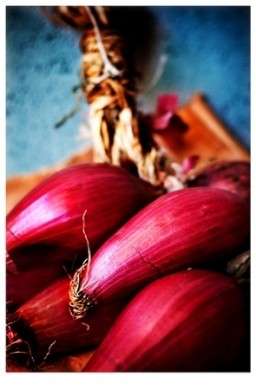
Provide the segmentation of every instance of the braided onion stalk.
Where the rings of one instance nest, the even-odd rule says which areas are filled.
[[[167,177],[177,175],[169,159],[153,140],[151,132],[141,121],[136,105],[136,94],[137,96],[135,73],[124,37],[120,31],[114,27],[113,18],[111,14],[111,7],[74,7],[63,6],[54,8],[54,12],[60,20],[83,32],[81,38],[80,45],[82,53],[81,73],[83,81],[83,91],[89,106],[89,118],[92,135],[94,151],[94,160],[98,162],[106,162],[127,168],[149,182],[154,185],[163,185]],[[177,178],[177,188],[183,188],[181,180]]]

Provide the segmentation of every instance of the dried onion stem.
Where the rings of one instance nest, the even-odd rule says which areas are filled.
[[[99,162],[106,162],[132,169],[142,178],[155,185],[163,184],[167,176],[174,175],[170,166],[170,162],[154,142],[150,132],[139,123],[139,117],[136,107],[136,86],[133,69],[130,63],[124,40],[120,33],[114,29],[109,19],[109,8],[105,7],[57,7],[59,17],[71,26],[84,30],[81,40],[82,62],[82,77],[84,81],[84,93],[90,107],[90,112],[89,116],[92,133],[95,156],[95,160]],[[168,164],[169,170],[165,170]]]

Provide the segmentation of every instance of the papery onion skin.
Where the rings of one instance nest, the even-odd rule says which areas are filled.
[[[207,166],[203,169],[193,178],[188,179],[187,184],[190,187],[206,186],[211,187],[219,188],[224,189],[236,193],[248,202],[250,201],[250,163],[246,161],[218,161]]]
[[[36,363],[40,364],[50,348],[50,357],[62,354],[69,353],[97,345],[101,340],[119,312],[124,303],[120,302],[115,302],[100,308],[89,315],[85,321],[75,321],[70,314],[68,304],[69,280],[66,278],[62,278],[52,284],[36,295],[21,306],[12,317],[11,328],[18,339],[22,340],[29,344]],[[30,360],[27,355],[25,360]]]
[[[165,274],[187,267],[210,262],[220,262],[238,251],[244,246],[248,245],[249,235],[249,209],[243,200],[233,193],[224,190],[212,188],[193,188],[176,191],[162,196],[139,212],[117,231],[97,252],[88,271],[79,273],[80,283],[79,287],[71,288],[71,307],[74,316],[81,316],[81,305],[77,311],[76,303],[80,304],[82,297],[87,299],[83,309],[85,314],[92,306],[113,300],[132,292],[141,287],[147,282]]]
[[[159,279],[147,286],[132,299],[117,318],[107,335],[88,363],[84,370],[88,372],[149,371],[183,371],[187,372],[204,371],[228,371],[233,369],[240,352],[246,331],[244,319],[243,299],[239,287],[234,280],[219,273],[197,270],[179,272]]]
[[[45,278],[45,285],[63,271],[62,267],[67,260],[70,264],[82,256],[87,256],[88,248],[83,229],[84,228],[92,252],[117,228],[139,209],[157,197],[159,190],[138,178],[133,176],[123,169],[106,164],[84,164],[63,169],[44,181],[21,200],[13,210],[7,215],[7,235],[6,242],[8,257],[12,260],[7,262],[7,271],[9,276],[8,285],[12,285],[16,277],[12,277],[14,267],[16,276],[19,272],[22,279],[22,271],[28,274],[34,267],[51,267],[53,271],[49,279]],[[38,291],[36,279],[31,276],[29,293],[24,284],[24,291],[21,290],[19,296],[9,293],[9,300],[14,304],[19,305]],[[38,285],[44,283],[40,281]]]

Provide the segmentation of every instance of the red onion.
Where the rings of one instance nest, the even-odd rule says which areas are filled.
[[[80,256],[86,256],[87,248],[83,227],[83,216],[85,225],[85,231],[92,251],[103,242],[112,232],[141,207],[156,197],[156,190],[148,184],[133,176],[123,169],[106,164],[85,164],[64,169],[53,175],[44,181],[28,194],[7,216],[7,250],[9,258],[7,265],[7,271],[11,274],[23,271],[30,271],[34,267],[50,266],[56,276],[56,264],[58,273],[66,260],[70,263]],[[26,289],[26,285],[19,291],[20,297],[9,296],[10,300],[18,305],[38,290],[37,285],[42,285],[41,281],[30,279],[30,294]],[[12,282],[12,277],[10,277],[9,286]]]
[[[6,289],[6,294],[8,309],[13,308],[14,304],[18,305],[26,301],[36,293],[34,292],[42,290],[47,284],[51,284],[61,272],[58,266],[40,266],[20,272],[7,274]],[[64,269],[63,272],[64,275]]]
[[[29,371],[25,366],[19,365],[14,362],[10,361],[10,362],[8,361],[6,365],[6,372],[29,372]]]
[[[126,307],[118,317],[107,335],[86,366],[85,371],[98,372],[129,371],[208,371],[231,370],[233,363],[239,355],[245,333],[245,327],[242,298],[240,289],[232,279],[219,273],[197,270],[181,272],[158,279],[140,291]]]
[[[42,363],[47,353],[51,358],[54,355],[62,353],[69,353],[83,348],[97,345],[111,325],[123,304],[121,301],[100,307],[92,313],[89,314],[84,322],[75,321],[70,314],[68,304],[69,281],[66,277],[53,283],[49,286],[22,305],[10,318],[9,332],[11,332],[11,337],[8,337],[8,354],[10,358],[14,350],[16,353],[16,358],[20,357],[17,351],[21,352],[21,358],[26,357],[30,364],[34,362],[38,364]]]
[[[175,270],[209,261],[219,262],[236,252],[248,242],[249,234],[249,211],[247,205],[236,195],[230,192],[218,189],[208,188],[192,188],[178,191],[164,195],[143,209],[122,227],[97,251],[90,266],[85,270],[81,270],[74,275],[70,296],[71,300],[70,305],[73,315],[78,318],[84,315],[89,308],[101,302],[114,300],[132,292],[151,280]]]
[[[192,187],[205,186],[220,188],[239,194],[244,199],[249,202],[250,198],[250,163],[245,161],[219,161],[210,165],[205,168],[194,178],[188,180],[187,184]]]

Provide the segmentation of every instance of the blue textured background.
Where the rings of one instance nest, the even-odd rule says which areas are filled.
[[[74,106],[75,99],[71,92],[72,88],[79,82],[79,74],[80,52],[78,46],[78,37],[75,32],[55,27],[41,15],[36,7],[7,7],[7,175],[30,171],[49,165],[65,158],[73,152],[82,148],[85,143],[78,140],[78,128],[86,114],[86,107],[57,131],[53,125]],[[171,91],[178,92],[183,102],[197,91],[203,91],[214,109],[238,138],[249,148],[250,140],[250,7],[150,7],[164,33],[164,42],[168,57],[166,67],[156,87],[144,97],[145,105],[152,105],[157,94],[162,91]]]

